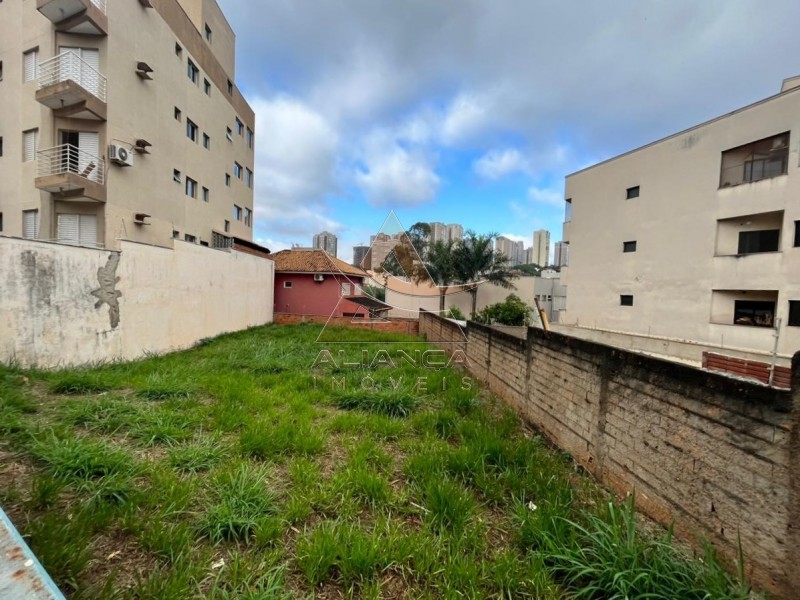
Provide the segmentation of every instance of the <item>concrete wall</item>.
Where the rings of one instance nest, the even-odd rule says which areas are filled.
[[[747,291],[747,297],[759,291],[777,291],[776,317],[781,318],[779,352],[788,357],[800,348],[800,327],[787,325],[789,300],[800,300],[800,247],[794,247],[794,222],[800,219],[800,161],[797,138],[800,127],[800,88],[796,88],[566,177],[565,198],[571,199],[571,220],[564,224],[564,240],[570,243],[569,265],[561,271],[568,293],[566,310],[560,315],[559,322],[593,328],[680,338],[705,343],[730,345],[751,350],[772,351],[774,339],[771,329],[733,324],[733,310],[717,315],[713,290]],[[730,187],[719,187],[722,152],[785,132],[791,132],[786,175]],[[767,225],[781,228],[779,252],[736,255],[739,232]],[[623,241],[637,240],[636,252],[623,253]],[[626,200],[626,188],[640,185],[640,196]],[[634,306],[620,306],[620,295],[634,295]]]
[[[674,520],[678,534],[689,539],[708,538],[728,561],[734,562],[739,534],[747,560],[747,574],[753,581],[784,598],[796,598],[800,592],[797,564],[800,554],[800,452],[800,353],[793,364],[793,392],[780,391],[576,338],[529,328],[524,338],[470,322],[466,326],[467,342],[457,345],[466,349],[473,373],[604,483],[622,494],[635,490],[639,509],[666,526]],[[420,333],[431,339],[463,340],[463,331],[456,325],[427,312],[420,315]]]
[[[771,362],[772,357],[770,352],[749,350],[730,344],[701,343],[672,337],[638,334],[555,323],[551,323],[551,328],[558,333],[604,344],[627,350],[661,357],[674,361],[679,361],[698,366],[702,364],[703,352],[713,352],[744,359]],[[789,366],[792,357],[779,354],[776,358],[776,365]],[[720,341],[725,342],[724,336]]]
[[[271,260],[234,251],[226,252],[180,242],[170,249],[123,241],[121,253],[4,237],[0,237],[0,270],[4,275],[0,288],[0,362],[18,361],[23,365],[55,366],[116,359],[134,359],[146,352],[166,352],[191,346],[200,339],[272,321],[274,264]]]

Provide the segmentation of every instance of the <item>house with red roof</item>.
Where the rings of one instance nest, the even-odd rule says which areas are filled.
[[[333,256],[320,249],[300,248],[294,248],[269,255],[275,263],[275,313],[307,316],[338,317],[352,317],[361,316],[367,318],[388,311],[390,307],[384,303],[363,293],[364,282],[369,277],[368,273]]]

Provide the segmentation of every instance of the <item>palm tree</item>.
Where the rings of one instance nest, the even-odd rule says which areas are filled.
[[[455,248],[452,241],[438,240],[427,247],[426,257],[423,263],[423,268],[416,271],[414,277],[415,283],[429,282],[438,286],[440,299],[439,306],[440,311],[445,311],[445,296],[448,289],[455,282],[457,277],[454,260]]]
[[[494,249],[494,241],[498,234],[492,233],[480,236],[471,230],[466,232],[464,238],[458,242],[453,252],[457,282],[472,286],[467,289],[472,297],[472,316],[476,315],[478,285],[484,281],[493,283],[507,289],[514,288],[512,282],[518,275],[509,268],[509,259],[501,252]]]

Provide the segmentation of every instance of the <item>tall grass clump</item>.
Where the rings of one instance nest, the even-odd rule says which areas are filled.
[[[338,408],[346,410],[358,410],[386,415],[392,417],[408,417],[418,405],[418,399],[406,392],[396,391],[376,391],[359,390],[350,392],[337,397],[334,402]]]
[[[201,523],[200,531],[215,543],[225,540],[247,540],[254,532],[262,520],[275,510],[275,494],[266,487],[267,470],[263,467],[250,465],[242,463],[238,468],[223,472],[216,476],[212,490],[217,502],[209,508]]]

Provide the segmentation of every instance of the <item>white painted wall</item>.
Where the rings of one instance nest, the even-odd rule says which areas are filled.
[[[0,236],[0,271],[4,275],[0,283],[0,361],[47,367],[116,359],[134,359],[146,352],[166,352],[188,347],[203,338],[271,322],[273,318],[274,264],[271,260],[234,251],[227,252],[181,242],[171,249],[123,241],[117,270],[120,319],[117,327],[112,327],[107,304],[95,309],[97,298],[90,293],[99,288],[98,269],[104,268],[113,252]]]

